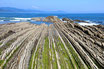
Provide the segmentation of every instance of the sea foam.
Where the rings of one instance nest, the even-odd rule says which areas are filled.
[[[98,25],[97,23],[86,23],[82,22],[78,24],[81,24],[79,25],[87,26]]]
[[[0,22],[3,22],[5,20],[0,20]]]
[[[13,18],[16,20],[23,21],[27,21],[32,19],[30,18]]]
[[[12,21],[21,21],[19,20],[9,20]]]

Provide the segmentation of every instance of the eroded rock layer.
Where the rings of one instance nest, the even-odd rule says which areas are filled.
[[[65,21],[66,19],[67,23],[62,21],[55,17],[48,17],[45,19],[43,19],[47,22],[54,22],[54,24],[52,24],[49,26],[45,24],[37,25],[24,22],[19,23],[1,24],[0,27],[0,69],[104,69],[104,27],[103,25],[89,26],[82,26],[76,23],[73,23],[73,21],[69,19],[69,20],[64,18],[63,20]],[[40,20],[36,18],[38,21]]]

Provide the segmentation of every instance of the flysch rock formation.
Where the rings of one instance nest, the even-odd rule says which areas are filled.
[[[49,22],[53,22],[53,24],[49,25],[49,26],[45,24],[38,25],[29,23],[27,22],[15,23],[1,24],[0,27],[0,69],[104,69],[104,25],[85,26],[82,26],[76,23],[75,24],[73,20],[66,18],[64,18],[61,20],[58,18],[54,16],[50,16],[45,18],[38,17],[40,18],[33,18],[33,20],[40,21]]]
[[[39,21],[48,22],[57,23],[61,23],[62,21],[58,18],[56,17],[58,16],[50,16],[46,17],[38,17],[32,18],[32,20]]]

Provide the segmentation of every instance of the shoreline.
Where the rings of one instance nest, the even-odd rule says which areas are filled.
[[[51,15],[56,16],[57,16],[61,19],[64,18],[68,18],[74,20],[78,20],[76,19],[81,20],[87,21],[91,23],[95,23],[99,24],[104,25],[104,17],[103,19],[104,15],[104,14],[94,14],[96,15],[92,14],[85,14],[87,15],[83,14],[50,14],[52,13],[48,14],[44,14],[38,13],[40,14],[32,13],[33,14],[27,13],[26,14],[24,13],[25,14],[21,13],[22,14],[18,13],[14,14],[15,13],[9,13],[11,14],[7,13],[7,15],[5,12],[4,14],[0,14],[1,17],[0,18],[1,21],[0,22],[1,24],[3,21],[8,22],[17,22],[22,21],[20,22],[29,21],[31,22],[30,18],[31,20],[31,18],[36,17],[42,17],[53,16]],[[28,17],[29,19],[27,19]],[[3,17],[3,18],[2,19],[2,17]],[[22,19],[21,20],[21,18],[22,18]]]
[[[104,51],[104,25],[83,26],[76,23],[74,23],[74,21],[70,19],[66,18],[64,18],[61,20],[58,18],[54,16],[50,16],[43,19],[39,18],[34,18],[34,20],[39,21],[50,22],[54,24],[46,25],[48,24],[43,24],[39,25],[35,24],[32,24],[28,22],[12,23],[11,23],[0,25],[0,67],[4,69],[35,69],[33,68],[42,69],[40,68],[49,69],[61,69],[59,68],[67,69],[95,69],[104,69],[104,55],[103,57]],[[78,21],[77,19],[76,21]],[[84,22],[83,20],[82,22]]]

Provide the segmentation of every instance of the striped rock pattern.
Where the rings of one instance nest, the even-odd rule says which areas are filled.
[[[31,24],[27,22],[15,23],[5,24],[1,24],[0,27],[0,69],[104,69],[104,26],[80,26],[79,24],[68,22],[66,23],[58,21],[61,23],[55,22],[55,23],[50,25],[42,24],[41,25]],[[51,20],[53,20],[52,18]],[[56,20],[57,22],[57,19]]]

